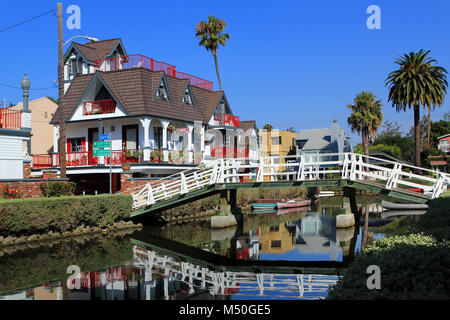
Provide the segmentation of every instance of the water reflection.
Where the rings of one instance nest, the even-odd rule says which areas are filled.
[[[96,239],[85,243],[62,243],[49,247],[23,250],[0,257],[0,299],[71,300],[98,299],[109,300],[234,299],[321,299],[326,297],[329,286],[337,281],[340,268],[345,268],[353,258],[355,253],[364,247],[362,242],[367,240],[369,218],[376,219],[380,213],[375,206],[368,207],[363,216],[365,220],[361,228],[336,229],[335,215],[349,208],[327,206],[315,208],[309,212],[294,212],[281,215],[247,216],[241,226],[213,231],[206,225],[199,224],[179,225],[167,225],[163,227],[147,227],[129,237]],[[74,264],[80,265],[82,272],[79,279],[67,284],[66,267]]]

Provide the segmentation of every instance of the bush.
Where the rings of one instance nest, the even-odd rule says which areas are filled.
[[[76,184],[72,182],[64,182],[60,181],[54,182],[50,182],[46,181],[41,183],[40,188],[42,192],[44,197],[54,197],[69,196],[73,195],[76,189]]]
[[[92,226],[105,227],[114,223],[122,219],[128,218],[132,209],[132,195],[126,195],[118,194],[116,195],[79,196],[51,198],[0,200],[0,234],[21,233],[38,233],[51,231],[62,232],[71,230],[82,224]]]
[[[20,195],[20,194],[19,190],[12,188],[8,185],[3,185],[1,190],[0,191],[0,200],[1,198],[8,199],[13,199],[22,197]]]

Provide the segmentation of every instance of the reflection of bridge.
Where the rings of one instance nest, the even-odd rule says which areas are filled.
[[[149,285],[148,290],[155,285],[152,274],[156,270],[164,276],[164,294],[166,299],[169,299],[169,281],[179,281],[184,282],[189,285],[189,294],[195,294],[195,288],[200,289],[208,290],[211,295],[251,295],[269,296],[273,298],[288,298],[317,299],[326,297],[329,287],[337,282],[339,276],[304,274],[276,274],[241,272],[233,272],[229,271],[221,272],[212,271],[207,268],[190,263],[177,261],[173,258],[165,255],[159,254],[154,251],[144,249],[133,245],[134,261],[133,265],[137,267],[143,267],[146,269],[145,280]]]
[[[211,162],[207,165],[184,171],[155,181],[137,189],[132,193],[134,202],[133,206],[135,210],[132,216],[163,210],[221,192],[223,199],[223,191],[244,188],[265,188],[332,186],[348,187],[360,189],[382,194],[417,203],[425,203],[443,193],[450,182],[450,178],[448,174],[352,153],[341,154],[317,154],[313,158],[302,156],[288,156],[264,157],[254,164],[248,164],[242,159],[222,159]],[[408,191],[412,188],[421,189],[423,193]]]

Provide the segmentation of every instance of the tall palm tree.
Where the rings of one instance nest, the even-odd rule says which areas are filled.
[[[411,52],[400,57],[394,62],[399,65],[399,69],[390,73],[384,84],[390,88],[388,101],[391,101],[397,112],[404,111],[412,107],[414,109],[415,147],[415,165],[420,168],[421,136],[420,113],[420,105],[424,108],[439,107],[443,104],[447,86],[448,86],[446,75],[447,71],[442,67],[434,65],[437,61],[428,57],[429,52],[422,49],[418,53]]]
[[[367,157],[369,154],[369,144],[373,143],[377,135],[377,131],[381,124],[383,119],[383,115],[381,109],[382,105],[380,100],[376,100],[376,96],[372,92],[362,91],[361,93],[357,94],[354,100],[354,105],[346,105],[352,112],[348,119],[348,123],[350,126],[352,131],[355,131],[359,134],[361,134],[364,153]],[[366,158],[366,162],[368,162],[369,158]]]
[[[226,25],[225,21],[214,16],[208,15],[208,21],[202,21],[196,25],[196,32],[195,36],[200,39],[199,45],[205,47],[206,50],[211,52],[214,58],[215,66],[219,84],[221,91],[222,89],[222,85],[219,73],[217,58],[217,52],[219,45],[225,46],[226,41],[230,38],[229,34],[223,32]]]

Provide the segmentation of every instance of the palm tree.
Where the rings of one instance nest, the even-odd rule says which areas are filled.
[[[446,92],[447,82],[445,73],[448,73],[444,68],[434,65],[437,61],[428,57],[429,52],[422,49],[418,53],[411,52],[400,57],[394,62],[399,65],[399,69],[391,72],[386,80],[385,85],[390,88],[388,101],[391,101],[397,112],[404,111],[408,108],[414,108],[415,148],[415,166],[420,167],[421,138],[420,109],[421,104],[425,108],[429,108],[437,106],[440,107],[443,103]]]
[[[219,72],[217,58],[217,52],[219,45],[225,46],[226,41],[230,38],[229,34],[223,32],[226,25],[225,21],[214,16],[208,15],[208,21],[202,21],[196,25],[196,32],[195,36],[200,39],[199,45],[205,47],[206,50],[211,52],[214,58],[215,66],[219,84],[221,92],[222,90],[222,86],[220,77]]]
[[[376,96],[372,92],[362,91],[361,93],[357,94],[354,100],[354,105],[346,105],[352,112],[348,119],[348,123],[350,126],[352,131],[355,131],[359,134],[361,134],[364,153],[367,157],[369,154],[369,144],[373,143],[377,135],[377,130],[381,125],[383,118],[382,112],[381,111],[382,105],[380,100],[376,100]],[[365,162],[369,162],[368,157]]]
[[[267,131],[268,132],[272,131],[273,127],[271,124],[268,124],[264,125],[263,129]]]

